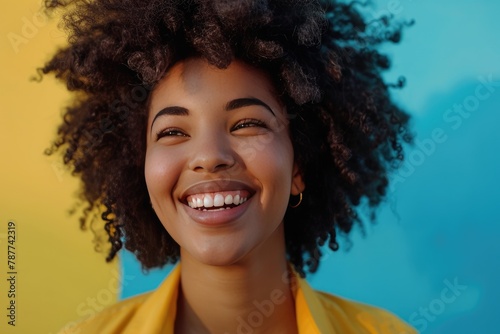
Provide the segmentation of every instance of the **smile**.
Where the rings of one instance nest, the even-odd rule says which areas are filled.
[[[226,188],[232,187],[234,189],[213,189],[207,190],[206,184],[200,187],[198,186],[189,190],[190,194],[186,194],[182,202],[186,213],[193,221],[201,225],[209,227],[216,227],[227,226],[237,223],[240,217],[244,215],[252,201],[254,193],[249,187],[248,189],[241,188],[241,184],[233,183],[227,185]],[[235,186],[239,186],[237,189]]]
[[[210,193],[204,193],[189,195],[186,199],[189,207],[202,211],[216,211],[220,210],[231,209],[242,204],[248,199],[249,195],[248,191],[244,190],[238,190],[234,191],[225,191]]]

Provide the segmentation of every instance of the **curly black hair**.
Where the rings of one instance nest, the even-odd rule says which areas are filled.
[[[107,261],[113,259],[122,246],[134,253],[145,269],[176,262],[179,257],[179,247],[162,225],[151,206],[144,175],[147,111],[150,92],[170,67],[178,61],[194,56],[201,57],[219,68],[226,68],[236,58],[268,73],[289,113],[291,136],[297,163],[301,169],[306,186],[303,203],[296,209],[288,208],[284,218],[287,256],[298,272],[305,277],[305,266],[311,273],[317,270],[321,256],[320,248],[327,240],[331,249],[338,250],[337,234],[348,235],[355,223],[362,225],[359,213],[361,203],[365,201],[372,210],[383,200],[388,184],[388,173],[403,160],[403,142],[410,142],[409,116],[391,100],[389,88],[403,85],[386,83],[380,74],[391,66],[388,57],[376,49],[384,42],[398,43],[405,24],[384,17],[368,22],[361,13],[363,4],[356,2],[301,0],[286,1],[272,0],[73,0],[47,0],[46,10],[64,9],[63,24],[69,35],[69,45],[57,51],[42,69],[43,74],[54,73],[75,95],[74,101],[66,110],[56,138],[48,153],[63,149],[64,162],[83,182],[82,199],[87,203],[81,220],[82,227],[89,223],[92,212],[104,209],[102,215],[110,246]]]

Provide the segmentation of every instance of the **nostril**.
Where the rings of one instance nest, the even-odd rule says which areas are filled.
[[[210,172],[218,172],[226,170],[232,168],[235,164],[236,163],[235,159],[231,158],[226,158],[228,159],[216,159],[220,161],[218,161],[207,159],[208,160],[203,160],[199,159],[195,165],[194,163],[194,167],[193,169],[194,171],[203,172],[201,171]],[[221,162],[220,160],[225,160]]]
[[[194,171],[198,171],[200,172],[204,171],[209,172],[217,172],[222,171],[228,169],[232,167],[232,165],[224,164],[219,164],[214,167],[202,166],[196,166],[194,169]]]
[[[233,162],[229,164],[230,163],[225,163],[217,165],[215,168],[215,169],[220,170],[226,169],[232,167],[234,164],[234,160]]]

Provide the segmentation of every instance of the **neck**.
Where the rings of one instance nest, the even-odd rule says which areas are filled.
[[[240,333],[296,333],[295,305],[294,298],[286,279],[288,271],[284,240],[282,231],[277,231],[274,235],[243,259],[234,264],[225,266],[216,266],[208,265],[198,262],[187,254],[181,254],[181,285],[179,290],[178,305],[175,328],[175,333],[223,333],[227,334]]]

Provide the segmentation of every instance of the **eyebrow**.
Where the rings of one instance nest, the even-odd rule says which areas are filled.
[[[269,111],[275,116],[276,116],[274,112],[270,106],[269,106],[261,100],[256,98],[237,98],[239,99],[232,100],[227,103],[224,110],[228,111],[244,107],[255,105],[261,106],[265,108]]]
[[[161,116],[166,115],[174,115],[174,116],[178,115],[183,116],[187,116],[189,113],[188,109],[182,107],[176,106],[172,106],[161,109],[157,114],[156,114],[152,122],[151,128],[152,127],[156,119]]]
[[[271,107],[261,100],[257,98],[249,97],[251,98],[240,98],[229,101],[226,105],[224,109],[227,111],[229,111],[249,106],[257,105],[263,107],[276,116],[274,112]],[[189,110],[183,107],[177,106],[171,106],[162,109],[156,114],[152,122],[151,127],[152,128],[155,121],[158,117],[166,115],[179,116],[185,116],[189,115]]]

